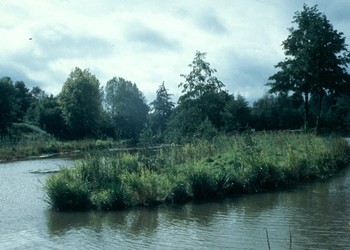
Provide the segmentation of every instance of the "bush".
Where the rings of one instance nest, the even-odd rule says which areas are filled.
[[[62,171],[58,173],[51,176],[46,183],[45,188],[48,197],[48,201],[50,205],[60,211],[69,210],[85,210],[91,208],[91,202],[89,198],[89,192],[88,188],[86,184],[79,181],[71,175],[73,172],[67,169],[62,169]]]

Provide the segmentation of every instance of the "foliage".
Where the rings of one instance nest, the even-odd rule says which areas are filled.
[[[0,79],[0,133],[4,133],[10,124],[15,121],[17,107],[16,98],[16,90],[11,79],[8,77],[4,77]]]
[[[257,192],[289,187],[302,182],[326,178],[332,175],[342,168],[348,166],[350,149],[348,143],[340,138],[326,137],[320,137],[310,134],[272,133],[265,133],[251,134],[247,133],[242,135],[229,137],[221,136],[210,141],[200,140],[180,147],[174,146],[162,148],[145,157],[142,151],[133,154],[127,153],[115,153],[90,155],[81,160],[76,162],[73,168],[66,168],[50,177],[45,185],[48,197],[48,201],[52,207],[60,210],[73,209],[118,209],[137,205],[151,206],[163,203],[184,202],[190,199],[205,200],[237,195],[243,193]],[[73,198],[78,199],[82,204],[74,203]]]
[[[146,122],[147,116],[149,109],[144,96],[135,84],[122,78],[117,78],[115,77],[106,83],[105,90],[105,104],[108,116],[110,117],[112,124],[111,124],[115,131],[115,137],[126,139],[127,138],[138,142],[138,137]]]
[[[301,96],[295,94],[291,96],[282,93],[276,96],[272,95],[266,95],[254,102],[251,111],[252,127],[258,130],[275,130],[296,129],[300,129],[302,126],[302,120],[301,109],[303,100]]]
[[[196,50],[195,56],[192,62],[189,66],[192,70],[188,75],[184,74],[180,75],[185,78],[185,81],[179,84],[179,87],[183,87],[182,93],[184,93],[179,99],[179,103],[191,99],[195,99],[200,97],[206,93],[211,92],[220,92],[225,85],[215,77],[213,73],[216,73],[216,69],[210,68],[210,64],[205,61],[206,54]]]
[[[26,86],[24,82],[20,81],[17,81],[14,85],[16,92],[15,96],[16,96],[17,109],[16,114],[16,121],[23,121],[24,118],[31,103],[31,96],[29,92],[29,90]]]
[[[182,74],[186,81],[178,86],[183,88],[183,94],[179,99],[178,105],[173,111],[167,125],[166,134],[166,140],[170,142],[190,141],[194,138],[205,138],[209,139],[221,132],[230,132],[243,130],[249,124],[249,109],[247,101],[241,96],[237,94],[237,98],[223,90],[224,84],[214,76],[216,70],[210,68],[210,64],[205,61],[206,54],[197,51],[195,57],[190,65],[191,71],[188,75]]]
[[[164,81],[159,87],[156,93],[156,99],[150,103],[151,108],[151,112],[148,116],[148,122],[147,120],[149,132],[156,137],[156,142],[164,142],[164,133],[166,128],[166,124],[169,119],[174,107],[174,104],[171,99],[172,95],[168,93],[168,91],[165,87]]]
[[[303,11],[295,13],[293,22],[298,26],[289,29],[290,34],[286,40],[282,44],[286,57],[284,61],[278,63],[275,67],[281,70],[269,78],[270,81],[267,85],[271,87],[270,92],[276,92],[287,93],[291,91],[298,94],[302,94],[304,98],[304,125],[306,129],[309,120],[309,100],[311,95],[318,99],[318,112],[316,126],[317,128],[323,98],[330,93],[340,93],[348,90],[348,84],[349,76],[346,69],[347,65],[350,61],[350,57],[346,48],[345,39],[342,32],[339,32],[333,28],[326,16],[318,11],[317,6],[309,7],[304,4]]]
[[[31,101],[31,105],[28,110],[26,117],[27,121],[38,126],[46,131],[51,134],[57,137],[64,137],[65,127],[65,123],[63,117],[62,111],[60,107],[59,102],[57,97],[53,97],[53,95],[48,96],[44,91],[40,90],[42,93]],[[38,91],[40,89],[35,89]]]
[[[102,115],[102,98],[98,79],[87,70],[88,69],[82,70],[77,67],[71,72],[69,77],[64,84],[58,100],[62,110],[62,115],[69,132],[69,138],[80,139],[88,137],[96,136],[101,125],[100,123]]]

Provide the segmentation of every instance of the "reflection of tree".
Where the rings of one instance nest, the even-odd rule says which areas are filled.
[[[68,232],[72,230],[78,230],[84,228],[91,229],[97,232],[101,232],[104,224],[121,225],[125,224],[126,218],[126,213],[122,212],[118,213],[118,212],[109,213],[105,212],[57,212],[50,209],[47,213],[47,224],[50,235],[63,235]]]
[[[350,202],[349,197],[350,175],[349,171],[342,173],[337,177],[330,180],[306,185],[289,196],[289,205],[294,208],[289,210],[294,212],[290,215],[290,223],[295,230],[292,231],[300,245],[306,248],[313,248],[317,247],[333,249],[342,249],[350,244],[350,236],[347,230],[347,224],[350,220]],[[346,217],[348,221],[343,221]]]
[[[233,204],[230,202],[225,201],[205,202],[199,202],[193,201],[193,202],[181,205],[177,205],[171,206],[171,209],[168,209],[165,214],[166,218],[170,224],[174,224],[179,222],[188,221],[194,222],[200,226],[206,226],[210,225],[213,220],[215,219],[218,214],[223,215],[227,215],[230,211]]]
[[[158,217],[159,213],[158,208],[140,208],[133,211],[129,214],[129,218],[131,222],[129,226],[126,228],[128,232],[132,234],[133,235],[145,234],[150,236],[151,235],[156,231],[158,224]]]

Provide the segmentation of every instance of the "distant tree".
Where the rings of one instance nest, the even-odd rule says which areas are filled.
[[[293,23],[298,26],[289,29],[290,35],[282,44],[286,57],[284,61],[278,63],[275,67],[281,70],[269,78],[270,82],[266,85],[271,86],[270,93],[286,93],[291,92],[303,95],[304,101],[304,127],[308,129],[309,115],[309,102],[311,95],[318,99],[318,109],[316,121],[316,130],[318,126],[323,98],[330,93],[338,93],[347,90],[347,85],[349,77],[346,69],[347,65],[350,61],[350,57],[346,48],[345,39],[342,32],[339,32],[333,28],[326,16],[318,11],[317,6],[309,7],[305,4],[302,12],[296,12]]]
[[[301,128],[302,124],[302,117],[300,109],[302,105],[303,101],[301,96],[296,94],[292,96],[283,93],[276,96],[274,95],[266,95],[254,102],[251,111],[251,127],[252,127],[258,130],[269,130],[292,129],[297,129]]]
[[[137,87],[135,84],[122,78],[117,78],[115,77],[106,83],[104,93],[105,91],[105,103],[106,111],[116,132],[116,136],[127,139],[131,139],[137,141],[140,133],[146,122],[147,116],[149,111],[149,107],[143,94]]]
[[[31,101],[31,97],[29,91],[24,82],[20,81],[17,81],[14,85],[14,86],[16,90],[16,100],[17,104],[16,119],[18,121],[23,121],[27,111],[30,106]]]
[[[58,99],[62,112],[63,118],[67,127],[69,136],[70,138],[79,139],[86,137],[96,136],[99,131],[102,113],[102,94],[100,88],[100,84],[97,78],[86,69],[82,70],[77,67],[71,72],[69,77],[64,84]]]
[[[0,133],[4,133],[8,127],[10,125],[14,122],[16,117],[16,113],[18,108],[16,100],[16,90],[10,77],[2,77],[4,78],[0,78]]]
[[[158,137],[162,137],[162,136],[165,130],[166,124],[169,118],[174,107],[174,104],[171,99],[171,94],[169,94],[163,82],[159,87],[156,94],[156,99],[152,102],[150,104],[151,110],[148,121],[150,128],[154,134],[158,134],[160,136]],[[162,140],[162,138],[158,138],[160,139],[158,140]]]
[[[184,74],[179,75],[183,77],[186,80],[178,85],[183,88],[182,92],[183,94],[179,99],[179,103],[190,99],[194,99],[199,98],[206,93],[211,92],[220,92],[225,85],[220,81],[214,75],[217,71],[211,68],[209,63],[205,61],[206,53],[201,53],[203,52],[196,51],[195,57],[190,65],[191,71],[188,75]]]
[[[29,91],[30,101],[29,107],[27,111],[25,116],[25,120],[29,123],[36,125],[39,125],[38,121],[39,119],[39,115],[37,107],[38,107],[39,103],[42,99],[47,98],[48,96],[40,87],[36,86]]]
[[[44,91],[37,87],[36,87],[29,93],[33,94],[32,99],[31,105],[27,112],[26,116],[26,120],[31,123],[38,126],[42,129],[51,134],[57,137],[63,137],[65,132],[64,119],[63,121],[62,111],[58,102],[58,97],[54,97],[53,95],[48,96]]]
[[[248,104],[243,97],[238,96],[237,100],[223,89],[224,85],[214,74],[216,70],[211,68],[209,63],[205,61],[206,54],[197,51],[192,63],[189,66],[191,70],[188,75],[182,74],[181,76],[185,78],[184,82],[180,83],[179,87],[182,87],[182,91],[183,95],[179,97],[178,105],[174,110],[172,115],[168,123],[166,132],[168,141],[187,141],[198,137],[210,139],[218,133],[240,130],[248,124],[249,111]]]
[[[238,94],[236,97],[233,95],[229,95],[229,100],[226,102],[225,107],[223,111],[221,111],[221,115],[223,120],[223,131],[228,132],[238,131],[242,131],[246,129],[247,128],[249,124],[251,119],[250,114],[250,109],[249,104],[246,99],[242,96]]]

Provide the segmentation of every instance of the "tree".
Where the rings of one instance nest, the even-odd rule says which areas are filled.
[[[26,116],[27,121],[33,124],[38,126],[42,129],[51,134],[58,137],[63,137],[64,133],[64,122],[61,109],[59,105],[58,98],[51,95],[49,96],[43,91],[38,87],[34,87],[30,93],[32,96],[32,100],[31,105],[28,110]]]
[[[195,99],[200,97],[209,92],[220,92],[224,85],[222,82],[217,79],[214,75],[217,71],[211,68],[209,63],[205,61],[206,53],[198,52],[197,50],[195,56],[192,62],[189,66],[192,70],[188,75],[184,74],[179,75],[185,78],[185,81],[178,85],[183,88],[182,93],[185,93],[179,98],[179,102],[191,99]]]
[[[159,87],[159,88],[156,93],[156,99],[152,102],[150,104],[151,108],[151,112],[149,115],[149,121],[150,127],[153,132],[154,133],[158,133],[161,137],[165,130],[166,124],[169,118],[174,107],[174,103],[171,100],[171,94],[169,94],[163,82]]]
[[[26,86],[24,82],[20,81],[17,81],[14,85],[14,86],[16,90],[16,100],[18,108],[17,109],[16,116],[16,120],[19,121],[23,121],[23,120],[28,109],[30,105],[30,95],[29,90]]]
[[[333,28],[326,16],[318,11],[317,6],[310,7],[303,5],[303,11],[295,13],[294,22],[297,27],[288,28],[290,33],[288,37],[282,44],[286,57],[284,61],[278,63],[275,67],[281,69],[268,79],[272,81],[266,84],[271,87],[269,92],[273,93],[277,92],[282,93],[292,92],[303,95],[304,101],[304,128],[307,129],[309,120],[309,102],[311,95],[318,99],[318,112],[316,120],[316,131],[318,126],[323,98],[330,93],[339,93],[347,89],[347,85],[349,77],[346,69],[347,65],[350,61],[350,57],[346,47],[345,40],[342,32],[339,32]]]
[[[86,137],[96,136],[99,130],[102,113],[102,94],[100,88],[100,84],[97,78],[86,69],[82,70],[77,67],[71,72],[69,77],[64,84],[58,100],[62,110],[63,118],[67,127],[70,138],[79,139]]]
[[[4,133],[10,124],[11,126],[12,122],[14,122],[16,117],[16,113],[18,108],[16,100],[16,90],[10,77],[4,77],[0,79],[0,133]]]
[[[254,102],[251,110],[252,122],[251,126],[258,130],[270,130],[293,129],[299,129],[302,125],[302,117],[300,112],[300,108],[302,105],[302,97],[295,94],[291,96],[284,93],[282,93],[276,96],[274,95],[266,95]]]
[[[105,90],[105,105],[107,113],[111,119],[112,125],[116,131],[116,136],[127,139],[131,139],[137,141],[140,133],[144,126],[145,125],[149,109],[144,96],[135,84],[122,78],[117,78],[115,77],[106,83]]]
[[[206,54],[197,51],[192,63],[188,66],[192,69],[189,74],[180,74],[186,80],[178,85],[183,88],[182,91],[183,95],[179,99],[178,105],[174,110],[168,123],[166,132],[168,141],[187,141],[198,137],[210,139],[220,132],[228,132],[242,129],[248,122],[249,111],[248,104],[243,97],[238,96],[237,100],[225,90],[223,90],[224,84],[213,75],[217,71],[211,68],[209,63],[205,61]]]

